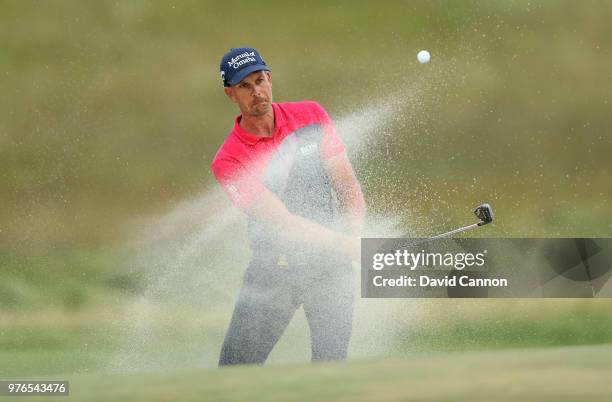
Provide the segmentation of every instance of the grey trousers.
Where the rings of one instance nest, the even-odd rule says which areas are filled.
[[[264,362],[283,333],[298,308],[303,307],[310,330],[313,361],[328,360],[337,360],[346,358],[352,327],[354,296],[353,274],[350,262],[343,259],[324,260],[320,259],[305,262],[282,264],[276,255],[274,258],[254,259],[249,265],[244,275],[243,282],[220,354],[219,366],[242,364],[260,364]]]

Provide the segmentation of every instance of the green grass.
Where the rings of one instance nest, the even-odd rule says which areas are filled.
[[[439,300],[432,302],[422,324],[407,325],[404,337],[401,333],[397,338],[396,349],[425,350],[469,350],[532,347],[612,343],[612,323],[608,318],[612,312],[612,302],[608,300],[581,300],[583,301],[557,299],[541,300],[517,299],[513,300]]]
[[[216,366],[219,351],[231,313],[231,304],[219,304],[212,309],[190,308],[174,304],[152,305],[150,309],[132,309],[128,303],[111,308],[92,308],[82,311],[57,311],[0,314],[0,360],[4,363],[0,368],[0,377],[46,376],[101,371],[118,368],[123,370],[152,368],[163,370],[175,367]],[[414,354],[447,351],[452,352],[553,347],[612,343],[612,325],[609,320],[612,304],[609,300],[457,300],[447,299],[422,301],[406,299],[386,304],[386,310],[379,313],[366,301],[358,301],[350,352],[351,358],[411,358]],[[299,311],[270,357],[272,363],[289,363],[309,360],[310,346],[303,312]]]
[[[0,278],[0,306],[8,310],[41,311],[49,308],[77,310],[103,303],[107,298],[125,297],[141,289],[142,284],[138,279],[135,272],[129,272],[125,269],[130,264],[121,250],[104,248],[73,248],[66,245],[29,248],[0,249]]]
[[[372,360],[332,363],[289,365],[272,365],[261,367],[238,367],[218,369],[199,369],[133,373],[72,375],[56,377],[70,380],[71,392],[70,400],[82,402],[105,401],[166,401],[170,400],[191,401],[383,401],[575,401],[608,401],[612,392],[612,363],[609,358],[612,353],[612,345],[483,352],[465,352],[441,354],[416,354],[406,359]],[[21,398],[3,398],[9,401],[34,401],[39,399]]]

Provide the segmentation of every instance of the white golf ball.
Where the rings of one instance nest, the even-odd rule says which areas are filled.
[[[429,62],[431,57],[429,52],[426,50],[422,50],[418,52],[417,57],[418,61],[422,64],[428,63]]]

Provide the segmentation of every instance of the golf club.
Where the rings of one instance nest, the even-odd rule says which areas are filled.
[[[427,241],[442,238],[449,237],[455,234],[470,230],[487,224],[492,222],[494,217],[493,211],[489,203],[484,203],[475,208],[474,213],[480,220],[479,222],[444,233],[426,239]]]
[[[479,220],[479,222],[463,227],[428,238],[422,239],[406,245],[403,247],[412,247],[426,243],[437,239],[449,237],[455,234],[467,231],[487,224],[492,222],[494,217],[492,207],[487,203],[483,203],[474,209],[474,213]],[[380,248],[381,251],[392,246],[392,244],[395,244],[397,239],[390,239],[390,241],[385,242]],[[409,237],[408,235],[403,237]]]
[[[411,247],[426,243],[437,239],[450,237],[458,233],[464,232],[487,224],[492,222],[494,217],[493,211],[491,206],[487,203],[483,203],[474,209],[474,213],[479,220],[479,222],[463,227],[447,232],[424,239],[415,242],[408,245]]]

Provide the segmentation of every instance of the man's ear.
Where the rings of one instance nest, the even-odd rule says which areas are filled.
[[[233,88],[229,87],[224,87],[224,92],[229,99],[233,102],[236,103],[236,101],[234,95]]]
[[[265,73],[267,76],[269,81],[272,82],[272,75],[270,71],[265,71]]]

